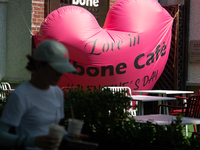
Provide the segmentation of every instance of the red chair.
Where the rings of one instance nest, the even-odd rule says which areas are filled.
[[[181,113],[182,113],[182,109],[173,109],[173,107],[169,113],[171,115],[177,115]],[[175,98],[184,100],[188,100],[188,97],[174,96]],[[183,103],[183,106],[187,105],[185,104],[187,103]],[[198,94],[199,96],[200,94],[200,89]],[[185,111],[184,109],[183,111]],[[172,103],[172,105],[173,105],[173,104]]]
[[[182,115],[182,112],[185,112],[185,108],[184,110],[180,109],[173,109],[173,107],[169,113],[171,115],[177,115],[181,113]],[[184,100],[188,100],[188,97],[186,97],[174,96],[175,98]],[[194,125],[193,124],[194,128],[195,133],[196,131],[196,126]],[[186,106],[187,103],[184,103],[183,106]],[[200,89],[198,94],[199,96],[200,94]]]
[[[193,132],[192,134],[192,138],[193,140],[195,136],[200,138],[200,133],[198,132]]]
[[[176,115],[180,113],[184,116],[187,117],[196,118],[200,118],[200,95],[191,95],[187,98],[183,97],[185,99],[187,99],[187,103],[184,104],[184,106],[179,106],[167,105],[161,104],[158,106],[160,111],[161,106],[162,107],[166,107],[171,108],[170,115]],[[196,127],[194,124],[194,130],[196,133]],[[186,132],[187,134],[187,131]]]

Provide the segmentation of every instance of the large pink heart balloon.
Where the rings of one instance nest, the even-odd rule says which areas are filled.
[[[48,15],[42,23],[39,33],[33,36],[36,45],[45,40],[49,39],[53,39],[62,43],[68,48],[71,62],[79,71],[79,75],[69,74],[64,74],[61,79],[58,85],[61,87],[66,86],[75,86],[80,85],[84,87],[98,88],[102,86],[129,86],[132,90],[143,89],[152,89],[158,79],[162,73],[168,58],[170,50],[172,23],[173,25],[173,19],[166,10],[162,8],[158,2],[154,0],[119,0],[110,8],[103,28],[100,27],[92,14],[83,8],[76,6],[67,6],[59,8]]]

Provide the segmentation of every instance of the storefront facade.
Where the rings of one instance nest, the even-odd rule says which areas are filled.
[[[1,23],[2,33],[0,37],[1,41],[2,41],[0,45],[1,50],[0,61],[0,78],[4,78],[11,83],[15,83],[18,84],[24,81],[29,80],[30,74],[25,68],[27,62],[26,55],[31,53],[31,39],[32,35],[38,32],[41,24],[44,19],[52,10],[65,5],[76,5],[87,8],[88,10],[97,15],[103,15],[99,11],[102,6],[107,8],[103,11],[105,17],[106,11],[118,0],[109,0],[103,4],[98,2],[100,0],[56,0],[57,4],[50,8],[50,2],[56,1],[54,0],[0,0],[0,8],[1,14],[5,14],[3,15],[8,17],[1,17]],[[200,40],[200,26],[198,22],[200,21],[199,11],[200,1],[178,0],[158,0],[161,5],[165,5],[178,4],[182,5],[185,3],[190,3],[189,35],[188,44],[189,46],[190,41],[196,40]],[[200,78],[199,74],[200,70],[200,63],[188,62],[187,65],[188,71],[184,73],[187,74],[187,80],[186,85],[188,90],[195,90],[195,93],[200,87]],[[188,55],[190,51],[188,46]],[[101,27],[104,24],[100,23]]]

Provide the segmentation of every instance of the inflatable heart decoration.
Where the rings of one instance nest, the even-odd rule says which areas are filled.
[[[99,88],[102,86],[129,86],[132,90],[145,89],[152,89],[162,73],[168,58],[170,50],[172,23],[173,25],[173,19],[164,8],[162,8],[158,2],[154,0],[119,0],[110,8],[103,28],[100,27],[92,14],[83,8],[76,6],[68,6],[62,7],[52,12],[46,17],[41,26],[39,33],[33,36],[36,46],[41,42],[48,39],[53,39],[62,43],[66,46],[69,51],[70,59],[71,63],[76,67],[79,72],[79,75],[69,74],[64,74],[58,84],[60,87],[73,86],[79,85],[84,87]]]

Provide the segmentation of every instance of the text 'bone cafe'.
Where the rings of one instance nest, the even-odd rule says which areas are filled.
[[[73,0],[72,3],[74,5],[79,5],[80,4],[82,6],[90,6],[93,7],[91,6],[98,7],[99,5],[99,0]]]

